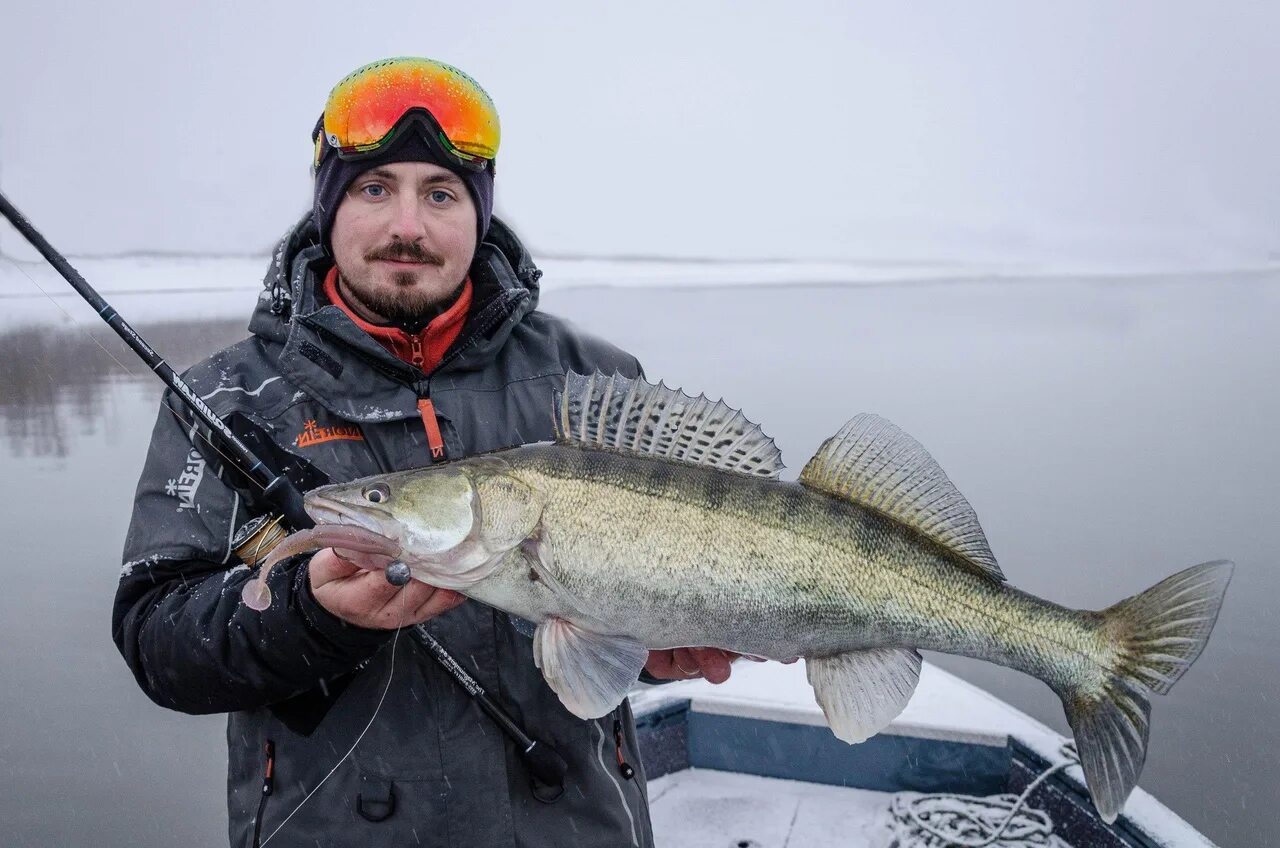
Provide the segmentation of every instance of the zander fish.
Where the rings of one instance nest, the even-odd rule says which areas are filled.
[[[905,707],[919,678],[920,648],[974,657],[1023,671],[1047,683],[1062,699],[1094,803],[1106,821],[1113,822],[1137,781],[1146,756],[1150,693],[1166,694],[1202,651],[1215,622],[1233,566],[1224,560],[1196,565],[1102,611],[1070,610],[1007,585],[972,508],[925,449],[896,426],[874,415],[858,415],[822,445],[795,482],[780,481],[781,458],[771,439],[735,409],[642,380],[570,374],[555,404],[556,440],[317,489],[306,495],[307,511],[321,526],[286,539],[244,591],[246,602],[258,609],[271,602],[264,578],[270,564],[296,552],[331,545],[397,557],[423,582],[457,591],[537,624],[534,659],[569,711],[586,719],[606,714],[627,695],[652,649],[704,645],[774,659],[806,658],[809,681],[835,735],[856,743],[880,731]]]

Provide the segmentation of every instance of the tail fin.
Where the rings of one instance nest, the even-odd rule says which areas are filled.
[[[1169,577],[1149,589],[1100,612],[1101,628],[1119,645],[1119,655],[1100,689],[1060,692],[1075,737],[1085,778],[1095,805],[1106,823],[1114,822],[1138,779],[1146,757],[1149,711],[1148,693],[1166,694],[1202,652],[1214,625],[1234,566],[1228,561],[1215,561],[1194,566]]]

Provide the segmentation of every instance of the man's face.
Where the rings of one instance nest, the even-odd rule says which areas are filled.
[[[426,162],[398,162],[376,167],[359,175],[348,189],[337,210],[330,239],[344,294],[358,315],[375,322],[412,323],[435,310],[455,293],[465,278],[476,249],[477,221],[474,203],[463,181],[448,169]]]

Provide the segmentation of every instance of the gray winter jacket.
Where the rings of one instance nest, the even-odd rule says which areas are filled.
[[[551,804],[539,800],[510,740],[410,637],[349,626],[323,609],[310,593],[304,557],[272,576],[273,606],[259,614],[240,604],[240,588],[251,575],[228,548],[236,529],[266,509],[247,483],[205,440],[178,399],[165,396],[137,492],[113,619],[113,638],[144,691],[159,705],[190,713],[228,712],[229,832],[233,847],[270,839],[274,846],[651,846],[646,786],[628,705],[596,721],[582,721],[566,711],[534,665],[530,640],[502,613],[472,601],[427,623],[428,628],[521,726],[557,749],[570,765],[564,794]],[[540,273],[510,230],[496,220],[472,267],[473,306],[462,334],[439,367],[428,376],[395,358],[316,292],[327,266],[312,223],[306,219],[281,242],[250,325],[251,337],[210,357],[184,375],[199,396],[266,460],[303,488],[431,463],[418,400],[430,398],[444,439],[447,459],[552,438],[551,397],[567,370],[639,373],[636,358],[536,309]],[[322,780],[368,725],[386,688],[385,701],[352,755],[277,833],[276,828]],[[623,777],[618,755],[637,769],[633,779]]]

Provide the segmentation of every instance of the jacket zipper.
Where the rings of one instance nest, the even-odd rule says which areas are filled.
[[[444,442],[441,434],[433,405],[429,398],[420,398],[417,404],[420,416],[422,420],[432,459],[438,461],[445,458]],[[424,368],[425,361],[420,336],[414,335],[411,339],[411,362],[421,372]]]
[[[274,783],[274,771],[275,753],[273,740],[267,739],[265,743],[265,764],[261,798],[255,818],[252,843],[253,848],[260,848],[262,821],[268,796],[273,795]]]
[[[514,307],[514,303],[490,306],[486,312],[492,309],[495,314],[473,329],[471,333],[439,362],[427,377],[428,386],[431,375],[439,372],[441,368],[461,356],[474,342],[507,316]],[[441,433],[433,404],[429,397],[420,397],[417,405],[423,424],[432,458],[437,461],[446,459],[445,444]],[[415,336],[412,340],[412,358],[414,366],[421,372],[425,360],[422,353],[420,339]],[[517,299],[523,300],[527,295]]]

